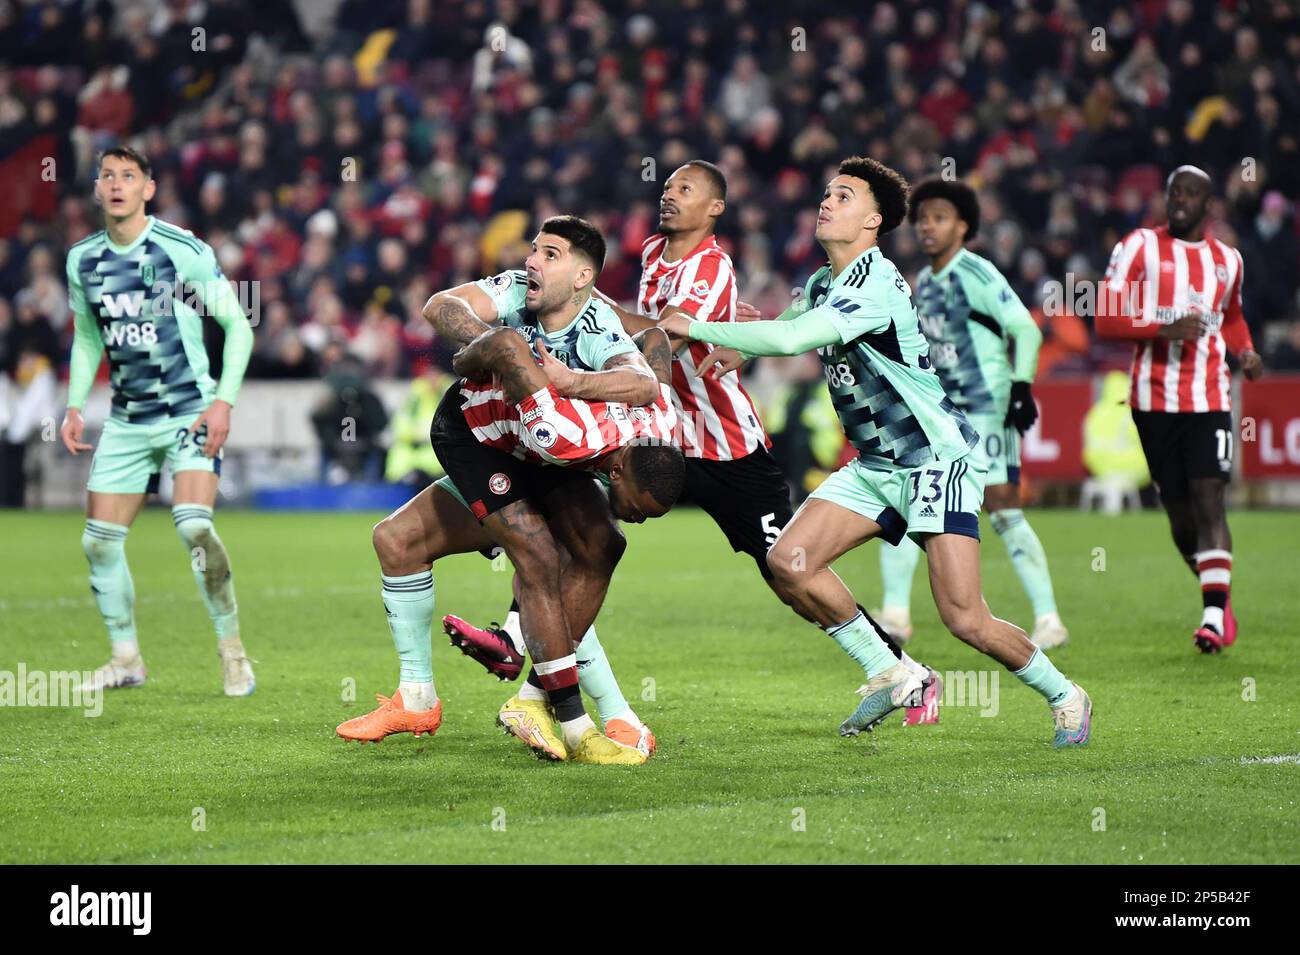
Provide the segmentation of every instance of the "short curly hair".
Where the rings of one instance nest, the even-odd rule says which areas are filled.
[[[955,206],[958,216],[967,226],[965,241],[969,242],[975,238],[978,233],[980,224],[980,210],[978,197],[974,189],[959,180],[946,180],[938,176],[925,179],[913,187],[910,194],[908,220],[912,225],[916,223],[921,203],[929,199],[945,199]]]
[[[838,167],[838,174],[853,176],[867,182],[881,214],[883,220],[878,234],[884,235],[896,228],[907,215],[909,186],[902,174],[872,158],[856,156],[843,160]]]
[[[682,450],[677,446],[650,441],[641,441],[631,445],[627,463],[639,487],[649,492],[656,502],[666,509],[671,509],[677,502],[684,488],[685,476],[685,460]]]

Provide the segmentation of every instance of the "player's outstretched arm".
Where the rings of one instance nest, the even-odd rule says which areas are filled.
[[[605,303],[615,314],[619,319],[626,333],[630,336],[635,336],[647,329],[657,327],[657,321],[650,317],[641,315],[622,306],[607,294],[593,287],[592,295]]]
[[[658,327],[660,321],[624,308],[609,296],[594,287],[592,294],[607,304],[615,313],[629,336],[635,336],[648,329]],[[762,313],[757,307],[742,301],[737,301],[735,311],[735,321],[747,322],[762,319]],[[676,313],[692,317],[676,306],[668,306],[661,312],[660,319]]]
[[[741,323],[725,323],[688,321],[676,315],[663,321],[668,332],[693,340],[703,341],[732,348],[749,355],[759,356],[795,355],[842,341],[836,326],[821,308],[813,308],[789,320],[756,321]]]
[[[438,335],[452,342],[462,345],[468,344],[493,327],[498,317],[497,308],[491,297],[474,283],[468,283],[433,294],[422,310],[423,317],[431,324]]]

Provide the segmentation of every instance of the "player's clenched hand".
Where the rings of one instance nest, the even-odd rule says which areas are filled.
[[[748,303],[738,300],[735,311],[735,320],[743,322],[748,321],[762,320],[762,313],[758,308]]]
[[[78,408],[68,408],[60,430],[60,436],[66,448],[75,456],[82,451],[94,449],[92,445],[82,442],[84,427],[84,421]]]
[[[540,358],[542,368],[547,377],[548,381],[560,395],[568,395],[574,387],[575,381],[575,374],[573,370],[550,354],[543,340],[539,337],[535,341],[535,349]]]
[[[1036,404],[1032,394],[1030,382],[1012,382],[1008,412],[1003,424],[1015,427],[1020,434],[1024,435],[1033,425],[1039,416]]]
[[[190,433],[198,433],[206,426],[207,430],[203,450],[206,457],[213,458],[219,453],[230,431],[230,405],[226,402],[218,399],[213,401],[203,413],[189,428]]]
[[[697,369],[696,376],[701,378],[705,377],[710,368],[714,368],[712,376],[717,379],[742,367],[747,360],[744,355],[734,349],[726,347],[716,347],[700,361]]]
[[[1160,326],[1159,337],[1172,340],[1193,340],[1208,332],[1208,324],[1205,316],[1202,312],[1193,310],[1172,323]]]
[[[1263,365],[1261,356],[1253,350],[1248,349],[1240,353],[1239,358],[1241,369],[1246,378],[1253,381],[1259,379],[1263,373]]]

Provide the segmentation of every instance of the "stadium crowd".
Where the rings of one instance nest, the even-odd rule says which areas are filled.
[[[66,364],[71,332],[62,270],[66,248],[100,226],[90,194],[98,149],[127,140],[151,157],[159,189],[150,211],[207,239],[231,280],[258,282],[254,378],[315,378],[349,356],[368,376],[415,376],[449,359],[419,314],[429,293],[520,263],[532,223],[557,211],[582,213],[606,230],[610,250],[600,288],[627,302],[637,286],[639,244],[655,228],[658,188],[680,161],[697,156],[717,161],[730,177],[730,202],[718,233],[739,268],[742,297],[772,315],[786,306],[791,286],[819,264],[814,205],[834,161],[851,153],[869,153],[913,179],[945,169],[979,187],[985,221],[976,249],[996,262],[1045,328],[1040,373],[1092,371],[1125,363],[1128,347],[1093,342],[1088,316],[1042,309],[1052,281],[1082,283],[1101,275],[1114,242],[1134,226],[1161,222],[1163,175],[1181,162],[1209,169],[1219,189],[1212,229],[1245,255],[1245,313],[1269,366],[1299,369],[1300,15],[1292,2],[1173,1],[860,2],[728,0],[348,0],[298,5],[286,0],[174,0],[144,3],[0,1],[0,166],[15,202],[0,218],[0,366],[14,382],[44,361],[55,374]],[[885,239],[886,251],[910,273],[924,263],[909,228]]]

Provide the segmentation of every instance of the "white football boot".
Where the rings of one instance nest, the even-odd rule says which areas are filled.
[[[1035,645],[1045,651],[1065,645],[1068,641],[1069,633],[1056,613],[1049,613],[1041,616],[1036,619],[1034,630],[1030,638]]]
[[[145,683],[147,672],[141,655],[137,653],[134,657],[127,659],[111,658],[109,662],[95,670],[86,688],[93,690],[99,690],[140,686]]]
[[[243,697],[251,695],[255,688],[255,679],[251,664],[246,655],[239,636],[237,635],[218,640],[218,651],[222,666],[225,695],[232,697]]]

